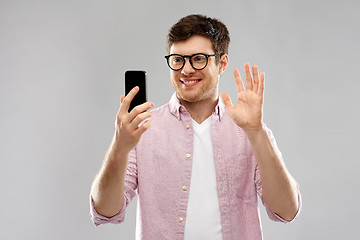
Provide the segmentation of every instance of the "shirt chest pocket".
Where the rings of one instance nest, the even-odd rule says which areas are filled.
[[[254,179],[255,172],[248,155],[244,154],[240,154],[235,156],[228,159],[227,163],[228,167],[228,171],[230,191],[232,195],[242,199],[247,199],[256,195],[256,191]]]

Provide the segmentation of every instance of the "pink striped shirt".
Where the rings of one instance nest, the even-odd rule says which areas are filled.
[[[138,195],[138,208],[140,217],[136,235],[145,240],[176,239],[184,239],[184,232],[192,169],[193,143],[193,134],[191,116],[179,102],[174,93],[169,103],[152,111],[151,128],[145,132],[136,148],[130,152],[125,184],[124,205],[121,211],[111,218],[104,217],[96,212],[90,199],[90,211],[93,222],[97,225],[105,223],[120,223],[124,221],[126,207],[137,193]],[[234,239],[262,239],[262,232],[258,206],[258,194],[262,201],[262,191],[260,175],[256,161],[249,142],[243,130],[235,124],[226,112],[224,104],[220,100],[212,116],[212,123],[211,127],[214,159],[216,172],[216,180],[221,219],[223,240]],[[268,209],[264,204],[270,219],[286,223],[286,221]],[[276,149],[281,156],[272,133],[268,130],[269,135]]]

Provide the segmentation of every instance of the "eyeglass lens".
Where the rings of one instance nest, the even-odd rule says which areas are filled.
[[[190,63],[194,69],[200,70],[206,67],[208,59],[207,59],[206,55],[202,54],[195,54],[197,55],[192,55],[190,58]],[[180,70],[185,64],[185,57],[184,57],[180,55],[171,55],[168,59],[168,63],[170,67],[174,70]]]

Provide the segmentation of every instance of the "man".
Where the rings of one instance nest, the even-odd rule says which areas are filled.
[[[228,66],[228,47],[230,40],[226,26],[218,20],[199,15],[190,15],[181,19],[169,30],[167,63],[170,68],[170,79],[175,92],[169,103],[153,111],[149,111],[153,104],[148,102],[136,107],[129,113],[129,104],[139,89],[135,88],[126,96],[121,95],[121,105],[117,114],[114,138],[106,155],[100,171],[93,182],[91,194],[91,215],[96,225],[109,222],[118,224],[124,220],[125,208],[136,194],[137,189],[139,215],[137,233],[138,239],[262,239],[261,226],[258,209],[257,194],[261,197],[270,218],[276,221],[289,222],[295,218],[300,208],[300,196],[297,184],[287,170],[270,130],[266,128],[262,120],[262,112],[264,89],[264,73],[259,74],[257,66],[253,66],[251,70],[249,64],[245,63],[246,91],[237,68],[233,71],[238,94],[237,102],[235,107],[226,93],[221,94],[223,101],[219,98],[218,89],[220,76]]]

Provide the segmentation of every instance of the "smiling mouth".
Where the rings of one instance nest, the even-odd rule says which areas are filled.
[[[188,86],[192,86],[196,84],[202,80],[200,79],[187,79],[189,80],[185,79],[180,79],[180,81],[184,84]]]

